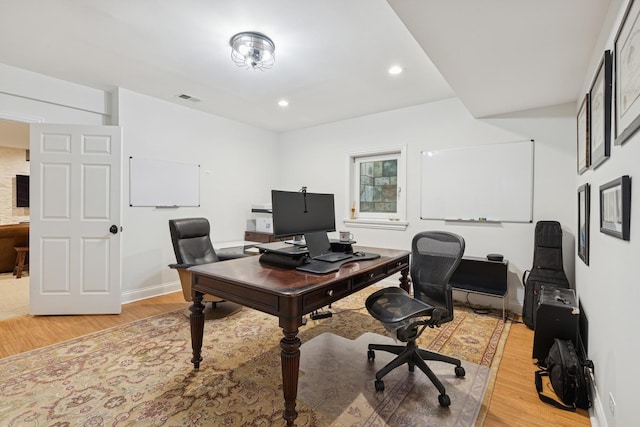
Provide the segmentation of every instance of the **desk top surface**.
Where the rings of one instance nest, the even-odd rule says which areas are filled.
[[[317,274],[260,264],[258,256],[248,257],[191,267],[189,271],[195,274],[234,284],[256,289],[263,291],[291,295],[305,292],[312,288],[337,282],[362,274],[400,260],[409,255],[410,251],[379,248],[357,247],[353,250],[380,254],[380,258],[369,260],[359,260],[354,257],[354,262],[344,263],[338,271],[326,274]]]

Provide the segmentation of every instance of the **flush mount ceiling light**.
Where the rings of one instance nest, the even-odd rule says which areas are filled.
[[[258,69],[262,71],[272,68],[275,61],[275,44],[270,38],[263,34],[258,32],[241,32],[231,37],[229,44],[232,48],[231,57],[234,63],[239,67],[249,69]]]

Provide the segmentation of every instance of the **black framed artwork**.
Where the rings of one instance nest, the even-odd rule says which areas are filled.
[[[590,142],[589,127],[590,123],[589,116],[589,94],[586,94],[579,109],[577,116],[577,170],[578,174],[581,174],[588,170],[590,165]]]
[[[591,168],[595,169],[610,157],[611,116],[611,106],[612,64],[611,53],[608,49],[604,54],[592,83],[589,94],[590,104],[590,126]]]
[[[578,188],[578,255],[586,265],[589,265],[589,238],[590,216],[590,185],[586,183]]]
[[[640,31],[640,3],[630,0],[614,41],[615,63],[615,116],[614,120],[615,144],[621,145],[640,128],[640,62],[637,55],[640,50],[640,40],[637,36]]]
[[[600,232],[625,240],[630,240],[630,216],[631,194],[631,179],[628,174],[600,186]]]

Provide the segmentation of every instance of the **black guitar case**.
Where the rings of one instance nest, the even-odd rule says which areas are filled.
[[[523,274],[522,280],[525,290],[522,316],[524,324],[531,329],[535,328],[535,318],[539,295],[541,287],[549,288],[553,287],[569,289],[569,283],[563,268],[562,239],[562,231],[560,223],[556,221],[540,221],[536,223],[533,265],[531,270],[526,270]]]

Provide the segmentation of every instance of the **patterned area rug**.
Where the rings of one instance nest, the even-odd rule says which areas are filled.
[[[200,372],[192,368],[189,323],[182,310],[134,322],[69,341],[0,360],[0,426],[99,426],[284,426],[279,342],[282,335],[274,317],[245,308],[230,317],[206,321]],[[457,307],[455,320],[438,329],[426,331],[421,338],[421,347],[438,351],[463,359],[467,374],[464,380],[456,380],[451,366],[443,373],[446,383],[456,382],[484,389],[486,381],[475,381],[491,366],[491,377],[495,376],[495,368],[508,327],[497,317],[476,314],[464,307]],[[303,344],[301,367],[323,352],[306,350],[331,334],[348,346],[350,340],[356,349],[375,337],[357,338],[366,333],[384,335],[374,339],[385,339],[385,329],[366,313],[363,300],[377,288],[372,287],[333,304],[333,317],[316,321],[311,320],[299,330]],[[333,406],[342,410],[337,414],[317,405],[318,395],[308,393],[315,383],[313,369],[301,370],[297,426],[364,425],[363,420],[342,414],[357,411],[369,414],[370,425],[443,425],[439,414],[407,424],[401,412],[388,413],[371,411],[381,405],[373,405],[365,393],[346,408],[342,402]],[[389,377],[384,395],[392,399],[396,396],[409,396],[411,390],[401,390],[393,385],[410,384],[406,379],[406,371],[399,367],[398,378]],[[415,371],[414,380],[427,394],[417,404],[437,409],[437,393]],[[459,411],[469,409],[465,403],[458,406],[455,385],[447,390],[453,400],[449,412],[456,418]],[[352,354],[351,359],[367,364],[366,351]],[[371,371],[384,362],[383,352],[378,352]],[[373,387],[373,373],[370,380],[360,382],[352,387]],[[405,398],[402,407],[416,404],[412,399]],[[480,400],[483,392],[478,391],[473,399]],[[473,413],[470,418],[461,418],[472,424]],[[352,396],[360,396],[359,391],[352,391]]]

